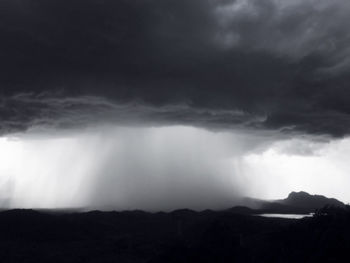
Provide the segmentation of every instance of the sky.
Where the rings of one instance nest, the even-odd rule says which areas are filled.
[[[230,207],[245,197],[273,199],[286,197],[289,192],[301,190],[337,198],[350,203],[349,187],[350,119],[350,31],[347,21],[350,14],[350,1],[344,0],[114,0],[0,0],[0,174],[0,207],[47,208],[86,207],[104,209],[121,209],[170,210],[180,208],[204,209]]]

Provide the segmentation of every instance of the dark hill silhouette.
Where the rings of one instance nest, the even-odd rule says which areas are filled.
[[[287,213],[292,214],[301,214],[314,213],[316,210],[328,205],[328,206],[343,207],[346,205],[338,200],[334,198],[328,198],[324,196],[320,195],[310,195],[309,193],[302,191],[298,192],[291,192],[287,198],[279,200],[270,201],[255,199],[247,199],[246,205],[252,209],[254,213],[279,213],[283,214]]]
[[[286,199],[284,199],[277,202],[279,202],[286,205],[303,208],[310,209],[318,209],[323,207],[327,205],[334,206],[343,207],[346,205],[345,204],[338,200],[334,198],[328,198],[324,196],[320,195],[310,195],[309,193],[302,191],[298,192],[291,192]]]
[[[86,212],[34,210],[12,210],[0,212],[0,262],[32,263],[43,262],[85,262],[89,263],[126,262],[154,263],[161,262],[209,262],[284,262],[344,262],[344,258],[350,250],[350,207],[336,200],[318,196],[312,196],[306,193],[291,193],[288,198],[269,203],[280,209],[282,207],[296,210],[295,205],[305,209],[315,208],[325,203],[327,206],[318,210],[313,217],[298,220],[294,219],[269,218],[253,215],[262,211],[245,207],[236,207],[222,211],[205,210],[200,212],[184,209],[168,212],[149,213],[142,211],[108,212],[94,211]]]
[[[319,210],[313,217],[299,220],[274,218],[267,218],[256,216],[239,214],[235,212],[249,212],[249,209],[241,208],[223,211],[214,211],[208,210],[201,212],[186,210],[179,210],[169,213],[150,213],[137,211],[119,212],[107,212],[95,211],[83,213],[41,212],[30,210],[16,210],[0,212],[0,257],[2,263],[13,262],[87,262],[91,263],[124,262],[146,263],[169,262],[204,262],[278,262],[343,262],[350,248],[350,206],[341,207],[329,206]]]

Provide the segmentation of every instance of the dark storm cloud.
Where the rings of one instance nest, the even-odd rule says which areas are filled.
[[[234,1],[228,1],[224,4],[217,7],[216,12],[219,19],[222,30],[218,35],[224,42],[228,46],[243,46],[248,49],[265,50],[274,53],[278,53],[296,59],[300,59],[311,54],[325,55],[329,59],[330,67],[339,68],[349,62],[348,59],[349,52],[348,43],[350,34],[347,23],[344,22],[348,16],[350,11],[350,5],[348,1],[340,0],[331,1],[321,0],[289,0],[266,0],[262,1],[256,0],[238,0]]]
[[[90,123],[106,125],[110,123],[118,123],[122,125],[157,125],[161,124],[166,125],[187,124],[202,127],[209,127],[213,129],[226,129],[234,127],[257,127],[265,120],[265,116],[259,116],[235,110],[222,110],[214,109],[194,108],[184,104],[156,106],[133,102],[129,103],[115,103],[100,97],[87,96],[73,97],[48,96],[47,94],[34,95],[32,94],[19,94],[10,97],[4,98],[0,101],[1,124],[0,129],[3,134],[20,131],[26,131],[32,127],[46,129],[66,129],[88,127]]]
[[[346,22],[350,12],[350,4],[344,0],[327,1],[271,0],[161,0],[133,0],[115,1],[79,0],[67,1],[49,0],[0,0],[0,71],[0,85],[2,100],[0,112],[2,120],[1,127],[4,132],[26,129],[38,125],[47,125],[55,127],[68,127],[73,124],[106,120],[135,120],[147,119],[154,122],[187,123],[204,126],[212,125],[229,127],[234,125],[342,136],[349,133],[350,96],[348,87],[349,51],[350,32]]]

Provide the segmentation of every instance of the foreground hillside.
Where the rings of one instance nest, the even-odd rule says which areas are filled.
[[[59,214],[52,214],[42,213],[30,210],[13,210],[0,213],[0,258],[2,262],[97,262],[232,262],[339,262],[342,257],[347,256],[350,246],[350,207],[341,208],[329,207],[318,211],[314,217],[300,220],[265,218],[259,216],[236,214],[230,210],[219,212],[208,211],[200,212],[195,212],[188,210],[180,210],[170,213],[157,213],[153,214],[138,211],[130,212],[98,212]]]

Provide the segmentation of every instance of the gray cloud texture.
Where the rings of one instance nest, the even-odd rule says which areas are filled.
[[[249,0],[237,0],[228,2],[217,7],[216,12],[219,19],[222,30],[219,35],[219,39],[225,43],[229,47],[241,46],[248,49],[264,50],[273,53],[287,56],[295,60],[299,60],[311,54],[317,54],[325,56],[328,59],[329,67],[334,69],[348,66],[349,49],[348,44],[350,33],[346,21],[350,11],[350,3],[343,0],[330,1],[322,0],[309,0],[303,1],[295,0],[291,1],[285,0],[271,0],[267,1]]]
[[[130,126],[189,125],[213,129],[248,128],[253,128],[258,126],[266,120],[265,116],[259,116],[236,110],[223,110],[199,108],[191,107],[185,104],[180,104],[157,106],[137,102],[123,103],[115,103],[101,97],[86,96],[74,97],[60,97],[56,96],[25,94],[19,94],[14,96],[3,98],[0,102],[0,111],[3,116],[0,130],[5,134],[16,132],[21,132],[36,129],[41,130],[60,130],[76,128],[88,128],[98,124],[102,125],[115,124]]]
[[[349,50],[350,34],[347,19],[350,14],[350,4],[345,0],[305,0],[221,0],[217,1],[207,0],[130,0],[114,1],[80,0],[66,1],[0,0],[0,31],[2,38],[0,45],[0,59],[1,128],[3,133],[26,129],[38,125],[67,128],[72,125],[105,121],[146,120],[220,127],[239,126],[316,134],[328,134],[334,136],[344,136],[350,133],[350,95],[348,90],[349,76]]]

